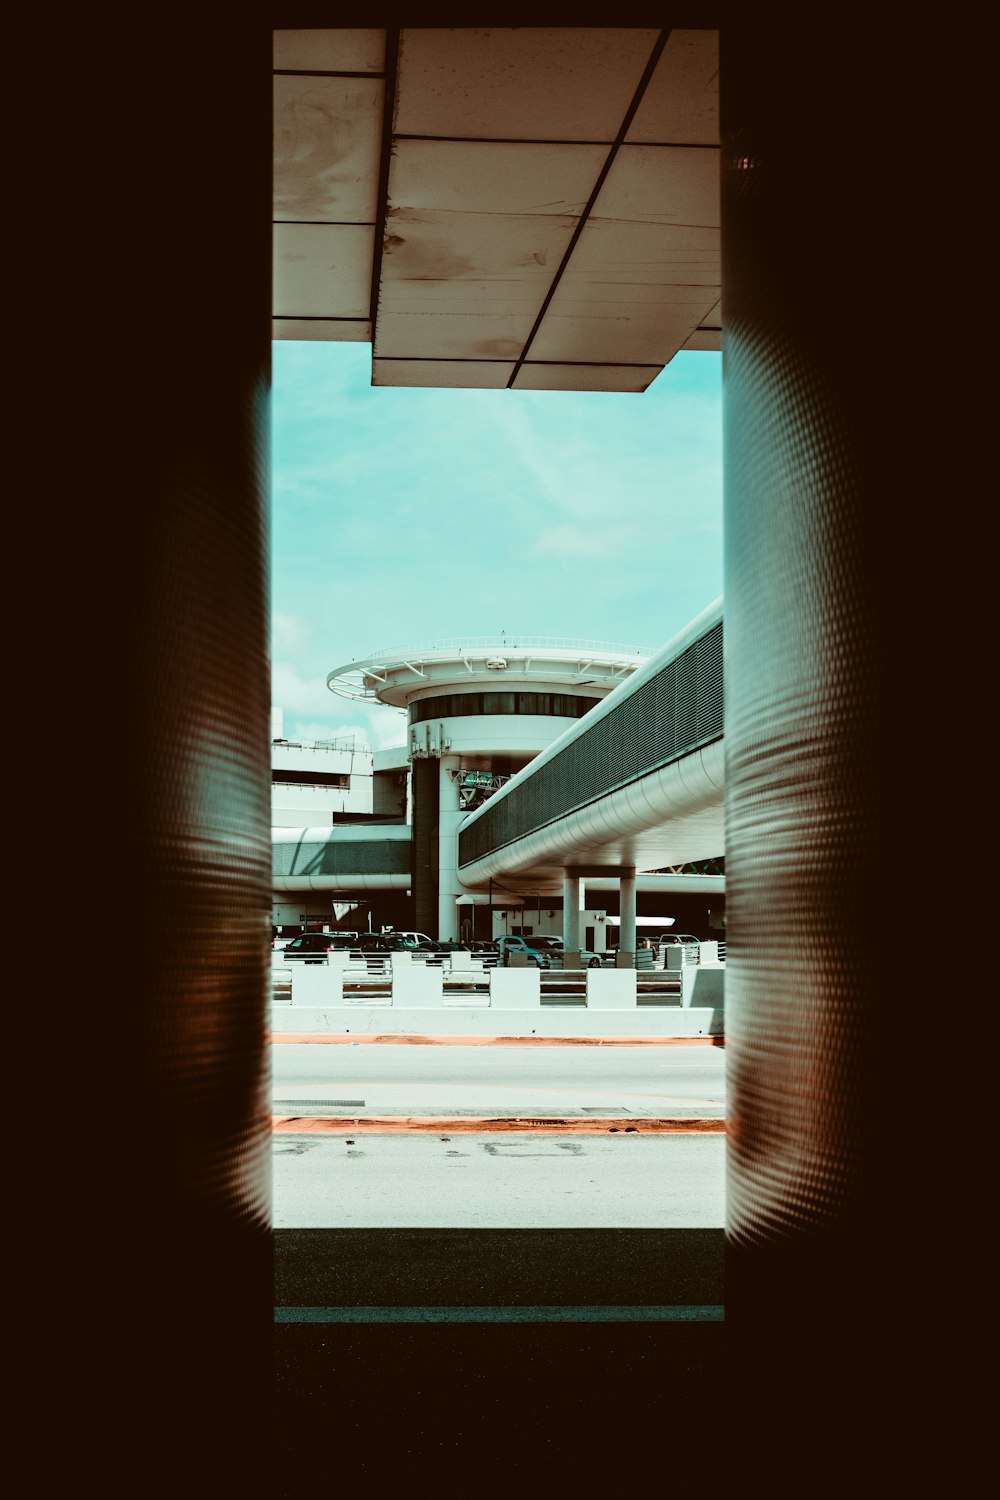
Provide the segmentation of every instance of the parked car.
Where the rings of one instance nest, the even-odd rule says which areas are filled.
[[[428,941],[415,942],[410,939],[411,935],[405,935],[394,932],[362,934],[356,946],[364,953],[377,953],[390,954],[394,952],[417,953],[426,954],[430,960],[441,952],[438,945]]]
[[[473,940],[468,945],[469,949],[474,953],[487,954],[496,954],[499,952],[496,942],[485,940]]]
[[[356,945],[358,937],[357,933],[337,932],[335,933],[307,933],[291,940],[284,949],[284,956],[287,961],[322,962],[325,954],[334,949],[351,949]]]
[[[533,935],[530,942],[537,949],[554,953],[562,953],[564,949],[564,943],[562,938],[554,935]]]
[[[541,969],[548,969],[551,964],[551,951],[543,945],[537,948],[522,936],[502,935],[495,942],[503,962],[508,962],[509,955],[513,953],[526,954],[529,963]]]
[[[694,936],[689,934],[661,933],[654,941],[661,945],[666,944],[674,945],[679,944],[692,944],[699,945],[701,940]]]
[[[409,948],[437,950],[440,945],[423,932],[402,931],[385,935],[400,939],[404,946]]]
[[[401,943],[391,941],[391,935],[371,932],[360,934],[355,946],[362,952],[390,952],[403,946]]]
[[[614,960],[614,953],[598,953],[592,950],[586,950],[580,949],[580,968],[599,968],[603,966],[613,966]],[[561,947],[558,951],[558,962],[563,963],[564,951]]]

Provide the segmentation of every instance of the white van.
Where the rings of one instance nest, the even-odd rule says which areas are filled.
[[[422,944],[438,947],[436,941],[423,933],[410,931],[398,931],[385,935],[398,938],[408,946],[415,947]]]

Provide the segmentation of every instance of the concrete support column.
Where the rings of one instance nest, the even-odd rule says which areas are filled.
[[[581,930],[580,907],[581,879],[577,876],[573,876],[564,873],[563,890],[563,936],[564,948],[567,953],[579,951]]]
[[[156,184],[129,197],[128,233],[166,268],[138,319],[139,270],[100,247],[82,250],[76,273],[113,334],[67,405],[96,418],[77,452],[64,425],[58,434],[80,471],[100,475],[100,503],[87,522],[121,546],[86,545],[86,565],[73,568],[87,603],[62,599],[81,661],[114,657],[127,755],[102,757],[79,780],[130,841],[114,849],[114,875],[143,924],[143,954],[109,978],[104,1001],[118,1033],[95,1053],[94,1096],[111,1092],[120,1115],[143,1120],[131,1143],[122,1138],[115,1175],[79,1171],[93,1234],[78,1234],[59,1289],[71,1318],[89,1330],[76,1341],[83,1352],[99,1338],[108,1367],[128,1374],[114,1382],[113,1408],[133,1452],[156,1454],[156,1488],[247,1491],[262,1465],[273,1335],[270,1206],[269,1048],[271,887],[268,599],[268,517],[271,254],[271,32],[257,21],[161,14],[150,64],[131,76],[109,27],[102,61],[120,88],[95,92],[76,139],[81,154],[111,144],[124,181]],[[68,1352],[63,1377],[85,1406],[91,1369]],[[88,855],[87,892],[102,891],[104,849]],[[80,558],[71,527],[62,529],[62,555]],[[66,1226],[82,1221],[71,1200],[60,1199]],[[88,1268],[88,1238],[97,1244],[100,1262]],[[195,333],[191,312],[212,304]],[[155,1313],[136,1314],[153,1296]],[[142,115],[141,131],[123,124]]]
[[[884,264],[905,263],[908,254],[885,185],[896,123],[886,105],[900,61],[878,28],[861,49],[846,30],[798,31],[793,62],[780,24],[754,14],[723,28],[721,56],[725,546],[727,919],[726,1032],[729,1111],[740,1127],[728,1139],[728,1323],[738,1331],[757,1388],[770,1389],[754,1363],[764,1343],[776,1370],[793,1369],[812,1410],[824,1410],[831,1371],[849,1350],[844,1331],[884,1317],[884,1308],[866,1312],[891,1282],[890,1237],[876,1228],[874,1097],[877,1017],[890,1011],[868,945],[844,939],[885,922],[873,885],[886,846],[875,835],[878,674],[887,654],[878,627],[881,581],[875,578],[870,518],[906,487],[893,471],[882,407],[882,375],[864,355],[857,332],[878,322],[878,291],[856,243],[859,223]]]
[[[450,772],[460,764],[458,756],[442,756],[439,763],[438,818],[438,906],[437,921],[434,929],[421,929],[443,942],[457,939],[459,919],[456,897],[462,890],[457,873],[458,842],[457,828],[462,816],[459,801],[459,789]]]
[[[412,762],[412,801],[413,805],[411,886],[413,902],[413,925],[415,930],[427,932],[432,938],[437,936],[436,930],[439,918],[439,862],[438,813],[440,788],[439,769],[436,759],[423,757]]]
[[[636,871],[634,867],[622,871],[619,882],[620,894],[620,937],[619,946],[621,952],[634,954],[637,946],[636,903]]]

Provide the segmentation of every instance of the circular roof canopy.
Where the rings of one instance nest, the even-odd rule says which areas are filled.
[[[506,688],[580,690],[588,696],[604,696],[639,667],[652,652],[646,648],[568,638],[501,636],[467,637],[385,649],[334,669],[327,676],[327,688],[341,697],[382,703],[404,708],[416,699],[447,691],[480,689],[488,685]]]

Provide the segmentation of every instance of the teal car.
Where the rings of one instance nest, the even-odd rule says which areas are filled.
[[[550,954],[548,949],[541,946],[537,948],[531,945],[530,941],[520,936],[511,936],[505,935],[496,939],[496,946],[501,956],[501,963],[508,963],[508,955],[514,953],[526,955],[529,964],[546,969],[550,967]]]

